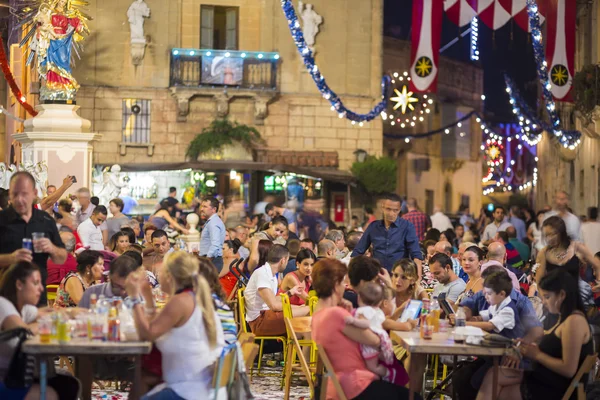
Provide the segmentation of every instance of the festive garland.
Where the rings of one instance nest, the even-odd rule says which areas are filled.
[[[417,134],[408,134],[404,135],[388,134],[384,133],[384,138],[391,139],[404,139],[407,143],[410,142],[410,139],[419,139],[429,137],[443,132],[446,134],[450,134],[450,129],[457,127],[461,127],[463,121],[470,119],[474,115],[478,115],[477,111],[472,111],[467,114],[461,118],[451,124],[445,126],[435,130],[430,131],[425,133]]]
[[[18,86],[11,71],[6,55],[4,48],[4,42],[0,36],[0,66],[2,69],[4,76],[10,87],[13,94],[17,100],[25,109],[30,115],[35,116],[38,114],[33,108],[26,100],[26,98]]]
[[[417,124],[425,121],[426,114],[430,114],[433,103],[433,98],[426,94],[419,95],[414,93],[408,89],[408,82],[412,81],[408,72],[404,71],[402,74],[395,72],[391,74],[392,78],[391,83],[393,84],[400,83],[400,88],[394,86],[393,90],[395,97],[389,97],[390,101],[396,103],[389,115],[385,112],[380,113],[383,121],[389,121],[390,125],[394,126],[398,124],[400,128],[404,128],[408,126],[413,127]],[[409,112],[416,115],[409,116]]]
[[[335,92],[330,89],[315,62],[311,49],[306,43],[293,5],[290,0],[281,0],[281,6],[288,23],[289,28],[297,48],[303,60],[305,66],[323,97],[330,102],[332,111],[337,111],[339,118],[345,118],[359,124],[370,121],[374,119],[387,109],[387,95],[390,82],[390,77],[384,76],[382,80],[382,101],[375,106],[368,114],[358,114],[346,108],[341,100]]]
[[[518,118],[521,129],[522,137],[531,145],[535,145],[541,140],[543,130],[553,131],[552,127],[543,121],[539,120],[536,115],[520,94],[513,81],[505,74],[506,92],[509,94],[510,102],[513,108],[513,112]]]
[[[552,87],[548,76],[547,63],[544,59],[544,49],[540,18],[538,11],[538,7],[535,0],[527,0],[527,7],[531,31],[532,42],[536,64],[537,73],[542,86],[542,91],[546,109],[549,116],[552,128],[549,132],[552,132],[564,147],[573,150],[580,142],[581,133],[578,131],[564,131],[559,128],[561,123],[551,91]]]

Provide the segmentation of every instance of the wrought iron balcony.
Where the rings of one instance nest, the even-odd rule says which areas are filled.
[[[249,98],[254,100],[255,124],[262,125],[268,113],[268,105],[279,93],[278,72],[280,57],[278,53],[268,52],[233,51],[219,50],[174,48],[171,52],[170,81],[170,90],[178,105],[178,121],[185,121],[189,112],[189,102],[194,97],[210,97],[216,104],[216,117],[222,118],[228,115],[230,101],[234,98]]]
[[[171,52],[170,86],[199,87],[213,88],[218,87],[228,87],[246,89],[277,90],[277,71],[280,57],[278,53],[268,52],[256,52],[189,49],[175,48]]]

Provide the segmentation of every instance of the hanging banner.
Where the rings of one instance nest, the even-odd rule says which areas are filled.
[[[410,87],[411,91],[418,93],[427,92],[437,92],[437,87],[438,65],[442,25],[443,0],[414,0],[413,5],[412,17],[411,58],[410,77],[411,75]]]
[[[547,31],[546,59],[552,88],[551,89],[553,97],[557,100],[570,101],[570,94],[574,72],[576,28],[576,11],[577,3],[571,0],[546,0],[545,11],[546,11]]]
[[[460,27],[467,26],[475,16],[478,16],[484,24],[493,30],[496,30],[506,25],[512,18],[519,27],[526,31],[530,31],[526,4],[528,0],[444,0],[444,9],[449,20]],[[542,24],[545,19],[540,14]],[[541,6],[540,13],[544,14]]]
[[[444,9],[449,20],[460,27],[470,24],[472,19],[478,14],[477,9],[477,4],[478,0],[444,0]]]

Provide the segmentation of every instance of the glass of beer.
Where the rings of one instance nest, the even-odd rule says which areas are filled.
[[[52,320],[49,318],[41,318],[38,323],[39,333],[40,339],[40,343],[49,343],[50,341],[52,329]]]
[[[39,240],[45,238],[45,233],[41,232],[33,232],[32,235],[33,249],[35,253],[41,253],[43,252],[40,246],[39,245]]]

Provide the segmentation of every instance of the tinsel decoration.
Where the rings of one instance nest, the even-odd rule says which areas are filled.
[[[323,97],[330,102],[332,110],[338,113],[338,116],[360,124],[373,120],[386,110],[387,106],[387,98],[388,88],[391,78],[385,75],[382,80],[382,101],[375,106],[368,114],[358,114],[346,108],[342,101],[334,91],[329,88],[324,77],[316,64],[311,50],[305,41],[301,27],[293,5],[290,0],[281,0],[281,6],[288,23],[289,28],[297,48],[303,60],[305,66]]]
[[[532,43],[536,65],[537,73],[542,86],[542,91],[546,109],[549,116],[552,129],[549,129],[564,147],[573,150],[580,142],[581,133],[578,131],[565,131],[560,129],[561,122],[551,91],[552,86],[548,76],[547,63],[545,59],[540,17],[536,0],[527,0],[527,8],[530,22]]]
[[[4,43],[0,36],[0,66],[2,69],[3,74],[11,89],[11,91],[17,100],[24,108],[30,115],[35,116],[38,114],[33,108],[26,100],[26,98],[18,86],[10,69],[5,50]]]
[[[522,97],[515,84],[509,76],[505,74],[506,92],[508,93],[513,112],[518,119],[523,139],[526,140],[529,145],[535,145],[541,140],[543,131],[546,130],[550,132],[553,131],[553,127],[545,122],[538,119],[536,114]]]

